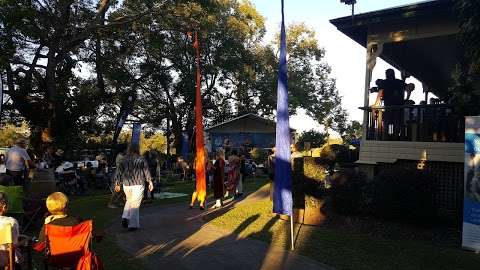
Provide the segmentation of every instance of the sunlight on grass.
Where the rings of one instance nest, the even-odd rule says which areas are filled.
[[[308,226],[295,224],[295,232],[299,234],[296,243],[296,252],[339,269],[451,269],[476,269],[480,263],[480,256],[457,249],[435,246],[427,242],[400,240],[395,240],[376,238],[365,234],[345,232],[323,227]],[[238,232],[240,238],[250,237],[270,243],[275,246],[289,248],[289,223],[281,220],[272,215],[272,203],[268,200],[260,200],[242,204],[224,214],[214,219],[209,223],[231,232]],[[254,220],[245,226],[244,221],[250,220]],[[236,231],[237,227],[242,229]]]

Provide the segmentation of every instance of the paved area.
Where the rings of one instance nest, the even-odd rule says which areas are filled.
[[[120,247],[136,257],[144,260],[147,269],[232,269],[300,269],[304,270],[315,269],[333,269],[311,259],[280,248],[272,247],[267,243],[257,240],[240,238],[236,235],[224,231],[211,225],[206,224],[205,220],[219,213],[212,210],[202,212],[196,209],[189,210],[186,203],[159,207],[147,207],[142,210],[141,229],[135,232],[127,232],[120,228],[120,224],[112,227],[109,231],[114,234]],[[246,203],[250,200],[265,198],[269,194],[264,190],[258,191],[239,203]],[[235,207],[234,203],[229,207]]]

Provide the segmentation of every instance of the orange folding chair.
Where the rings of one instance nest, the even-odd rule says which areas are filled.
[[[86,258],[90,262],[92,254],[90,251],[90,245],[92,237],[92,220],[88,220],[74,226],[62,226],[47,224],[45,225],[46,249],[45,270],[49,267],[60,268],[69,268],[74,267],[77,269],[93,269],[95,268],[85,264]]]

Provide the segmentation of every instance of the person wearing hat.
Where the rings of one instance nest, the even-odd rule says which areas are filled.
[[[57,149],[54,155],[54,162],[53,167],[56,168],[62,165],[62,164],[64,160],[64,155],[63,157],[64,151],[61,149]]]
[[[6,156],[6,164],[7,174],[13,177],[14,185],[21,186],[25,187],[25,172],[27,169],[31,169],[35,168],[35,165],[28,154],[26,150],[26,146],[27,144],[25,138],[20,138],[16,140],[16,145],[12,147],[7,151]]]

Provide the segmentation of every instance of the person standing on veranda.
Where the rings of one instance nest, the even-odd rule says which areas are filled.
[[[139,210],[143,198],[145,186],[145,182],[147,182],[149,191],[153,191],[153,184],[147,163],[143,157],[139,153],[139,146],[135,145],[130,145],[125,156],[124,156],[117,169],[115,175],[115,191],[120,192],[120,185],[122,185],[126,197],[126,201],[122,217],[122,226],[130,231],[134,231],[140,227],[139,218]]]

